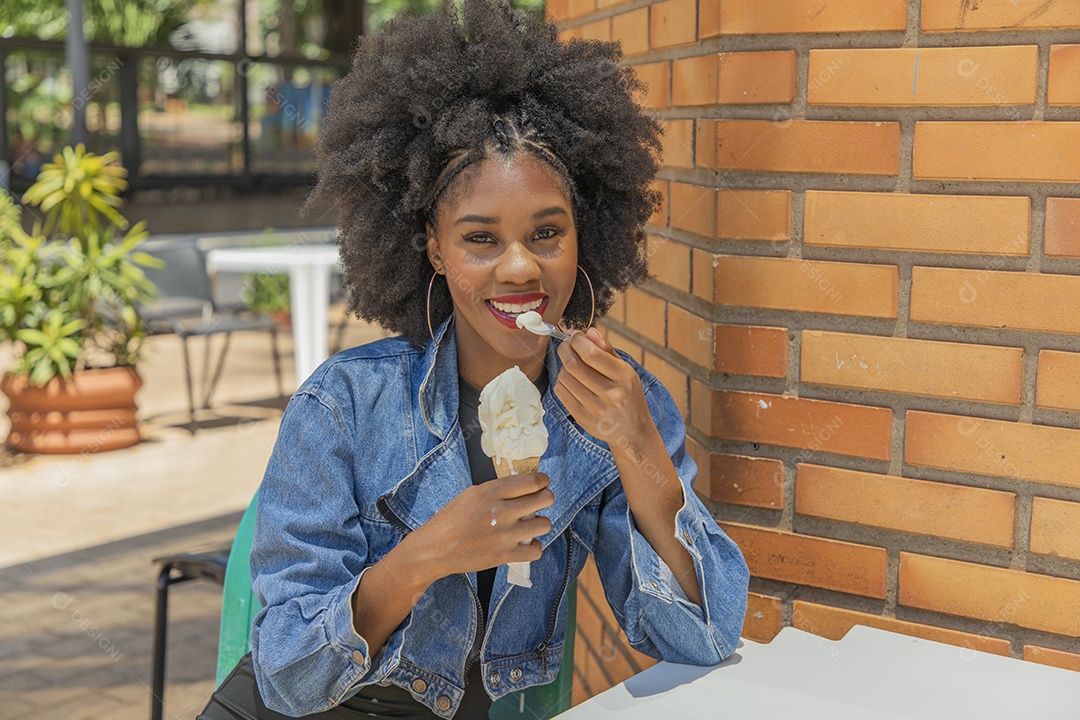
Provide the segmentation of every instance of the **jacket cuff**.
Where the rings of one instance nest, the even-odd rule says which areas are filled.
[[[366,567],[353,581],[341,587],[327,609],[326,629],[330,645],[345,659],[345,664],[337,684],[333,690],[334,696],[332,700],[336,703],[340,702],[349,689],[359,684],[374,681],[381,670],[383,675],[387,671],[375,663],[366,640],[356,632],[354,623],[353,598],[360,581],[367,569]]]
[[[678,601],[700,619],[704,620],[702,609],[688,598],[669,566],[656,552],[636,527],[631,511],[627,505],[627,521],[630,532],[632,561],[635,585],[641,592],[659,599],[667,603]],[[684,502],[675,517],[676,538],[691,556],[700,585],[703,575],[701,556],[696,546],[702,541],[700,536],[702,525],[695,508],[689,501],[684,484],[680,482]]]

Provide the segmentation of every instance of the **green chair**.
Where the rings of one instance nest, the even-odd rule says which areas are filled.
[[[258,497],[257,493],[242,518],[230,553],[224,581],[224,591],[216,681],[219,686],[236,665],[250,650],[250,632],[253,618],[260,609],[250,584],[250,556]],[[566,646],[556,680],[548,685],[536,686],[503,697],[493,705],[490,715],[493,720],[512,720],[526,716],[531,720],[546,720],[570,708],[573,682],[573,660],[576,600],[576,581],[568,589],[568,613]]]

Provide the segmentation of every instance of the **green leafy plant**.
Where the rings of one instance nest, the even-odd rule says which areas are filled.
[[[120,212],[120,194],[126,187],[123,169],[114,165],[118,154],[94,155],[81,146],[66,149],[43,168],[35,184],[24,194],[24,202],[43,211],[46,219],[29,233],[22,229],[20,209],[8,192],[0,190],[0,340],[16,343],[15,374],[28,373],[32,385],[43,386],[56,376],[68,377],[75,371],[97,367],[130,366],[137,363],[146,329],[135,308],[153,298],[157,291],[139,266],[161,266],[155,259],[136,249],[148,237],[143,222],[131,227]]]
[[[242,296],[248,308],[255,312],[264,313],[285,312],[290,310],[289,277],[285,274],[252,273],[244,275]]]
[[[249,309],[257,313],[270,314],[285,313],[290,311],[290,303],[289,276],[283,273],[263,273],[246,273],[242,279],[241,298]],[[263,239],[259,246],[284,246],[283,241],[276,236],[274,228],[268,227],[263,230]]]

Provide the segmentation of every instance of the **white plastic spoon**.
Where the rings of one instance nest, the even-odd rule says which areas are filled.
[[[527,311],[517,316],[516,321],[518,328],[527,330],[537,335],[544,336],[552,336],[562,340],[567,340],[570,336],[557,328],[553,325],[545,322],[537,311]]]

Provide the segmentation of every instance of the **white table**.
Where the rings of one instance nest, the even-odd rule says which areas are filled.
[[[327,312],[329,301],[331,272],[341,272],[338,257],[338,246],[333,244],[295,244],[284,246],[234,247],[213,249],[206,254],[209,272],[288,274],[290,279],[290,295],[296,378],[298,387],[328,356]]]
[[[1022,718],[1050,718],[1066,720],[1080,719],[1080,673],[999,656],[856,625],[841,641],[832,641],[792,628],[784,628],[769,645],[742,640],[737,652],[719,665],[704,668],[660,663],[558,716],[560,720],[664,720],[668,718],[762,720],[793,718],[800,720],[906,720],[1018,720]]]

